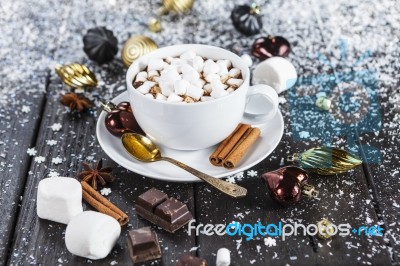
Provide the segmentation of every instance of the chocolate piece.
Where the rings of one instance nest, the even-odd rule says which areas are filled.
[[[167,231],[173,233],[182,227],[190,221],[193,217],[185,204],[173,198],[168,198],[166,194],[154,188],[152,188],[138,197],[135,205],[136,213],[140,216],[157,225],[161,227]]]
[[[181,257],[177,263],[176,266],[206,266],[206,261],[197,257],[189,255],[185,255]]]
[[[127,241],[129,254],[131,258],[133,263],[137,263],[161,258],[162,255],[158,239],[156,233],[152,231],[150,227],[141,228],[129,231]]]

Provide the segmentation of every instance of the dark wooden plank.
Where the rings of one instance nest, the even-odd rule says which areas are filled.
[[[46,161],[42,163],[32,162],[26,186],[19,219],[16,228],[9,264],[26,264],[30,263],[48,265],[54,265],[60,263],[65,263],[73,265],[84,265],[88,260],[74,256],[67,251],[64,240],[65,225],[55,223],[39,219],[36,214],[36,195],[37,185],[40,180],[46,177],[52,172],[56,172],[63,176],[74,177],[82,168],[81,162],[92,162],[100,158],[106,158],[104,164],[116,167],[113,173],[118,179],[109,186],[113,192],[107,197],[129,215],[130,222],[123,230],[116,246],[106,259],[93,263],[98,265],[109,264],[114,261],[125,266],[130,261],[126,248],[126,239],[127,231],[131,229],[150,225],[150,223],[136,216],[133,205],[137,196],[153,186],[158,188],[188,204],[189,209],[194,210],[193,188],[192,184],[180,184],[157,181],[146,178],[128,171],[117,165],[103,153],[97,142],[95,135],[95,127],[97,119],[97,112],[95,111],[79,115],[72,115],[59,103],[60,91],[61,86],[58,80],[53,80],[50,85],[47,101],[45,107],[43,119],[41,123],[36,146],[38,150],[38,154],[46,157]],[[164,255],[161,264],[168,265],[179,257],[182,252],[189,251],[195,244],[195,236],[189,237],[183,229],[173,235],[153,226],[159,237]],[[107,84],[121,84],[124,80],[124,68],[114,66],[114,73],[109,80],[102,78]],[[62,130],[58,132],[53,132],[50,126],[55,123],[62,123]],[[59,156],[64,161],[59,165],[52,164],[51,159]],[[49,146],[46,141],[52,139],[57,141],[57,146]],[[99,88],[99,94],[103,95],[104,89]],[[85,209],[91,209],[84,204]],[[121,92],[115,91],[116,95]]]
[[[30,92],[24,91],[28,87],[24,86],[18,91],[13,90],[2,95],[3,102],[0,106],[0,187],[1,191],[0,196],[0,210],[3,214],[0,219],[0,264],[5,264],[7,257],[8,249],[10,246],[19,209],[22,194],[30,162],[32,158],[27,153],[27,149],[35,146],[36,136],[41,116],[42,106],[45,101],[44,91],[46,82],[45,76],[41,76],[31,83],[36,83],[34,89],[40,91],[33,96]],[[20,86],[19,84],[7,83],[0,86],[0,90],[6,90],[5,86],[9,87]]]

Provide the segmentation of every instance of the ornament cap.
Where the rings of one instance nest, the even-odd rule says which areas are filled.
[[[107,103],[100,102],[100,103],[102,110],[106,111],[108,113],[112,111],[112,110],[116,108],[116,105],[111,102],[107,102]]]
[[[252,3],[250,7],[250,12],[251,14],[255,14],[257,15],[261,14],[261,9],[256,3]]]
[[[302,191],[301,189],[303,195],[307,196],[309,198],[317,198],[319,194],[319,191],[316,190],[314,186],[308,184],[304,184],[302,187]]]

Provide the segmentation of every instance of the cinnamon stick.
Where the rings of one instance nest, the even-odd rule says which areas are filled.
[[[239,124],[233,132],[220,144],[210,157],[210,161],[213,165],[218,166],[222,166],[226,157],[230,152],[234,146],[239,140],[250,126],[251,125],[243,124]]]
[[[230,169],[234,168],[240,161],[245,154],[257,139],[259,137],[260,133],[260,129],[258,128],[249,128],[244,135],[238,142],[226,158],[224,162],[224,167]]]
[[[260,134],[260,130],[257,128],[253,128],[249,125],[245,124],[239,124],[235,130],[224,140],[210,156],[210,162],[214,165],[219,166],[223,166],[229,169],[236,167],[245,154],[254,143]]]
[[[120,224],[122,226],[128,223],[129,220],[127,215],[117,207],[99,193],[94,189],[87,183],[87,182],[83,181],[81,182],[82,188],[82,195],[86,202],[98,211],[105,214],[110,216],[116,219]]]

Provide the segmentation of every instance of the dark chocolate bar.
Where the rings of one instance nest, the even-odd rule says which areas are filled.
[[[146,227],[142,228],[136,229],[128,231],[128,237],[127,241],[129,254],[133,263],[137,263],[161,258],[162,255],[158,239],[156,233],[152,231],[150,227]]]
[[[197,257],[189,255],[185,255],[181,257],[177,263],[176,266],[206,266],[206,261]]]
[[[182,227],[190,221],[193,217],[185,204],[173,198],[169,198],[166,194],[155,188],[150,189],[138,197],[135,205],[136,213],[140,216],[157,225],[161,227],[167,231],[173,233]]]

